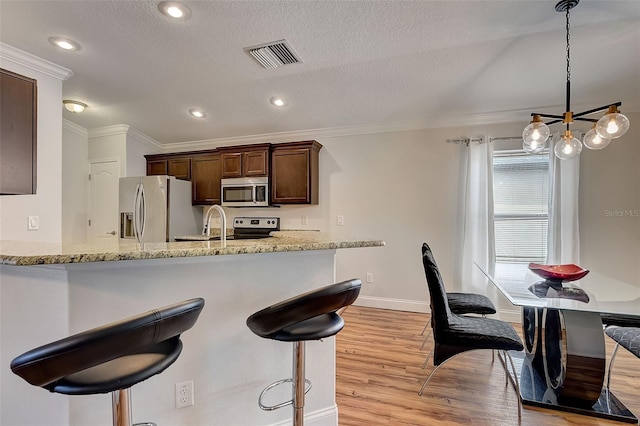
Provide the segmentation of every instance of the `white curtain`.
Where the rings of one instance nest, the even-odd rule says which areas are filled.
[[[460,191],[458,223],[458,238],[456,256],[458,263],[456,267],[456,275],[457,287],[460,291],[486,294],[487,286],[474,262],[493,275],[495,259],[495,246],[493,218],[493,149],[488,137],[484,137],[483,143],[471,142],[463,149],[463,155],[460,169]]]
[[[580,160],[580,156],[569,160],[561,160],[556,157],[553,149],[554,145],[559,139],[559,135],[555,134],[550,148],[549,175],[549,219],[546,264],[563,264],[572,263],[579,264],[580,258],[579,220],[578,203]],[[582,135],[577,131],[574,137],[581,139]]]

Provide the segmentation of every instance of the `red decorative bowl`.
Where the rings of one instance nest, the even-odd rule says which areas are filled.
[[[589,273],[589,270],[581,268],[580,266],[574,264],[552,265],[545,265],[534,263],[530,263],[528,266],[530,270],[542,278],[552,281],[571,281],[581,279]]]

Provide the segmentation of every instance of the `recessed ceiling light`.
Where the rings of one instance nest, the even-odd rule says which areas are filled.
[[[72,51],[74,51],[80,49],[80,46],[74,41],[70,39],[59,37],[49,37],[49,42],[56,46],[65,50]]]
[[[72,100],[63,100],[64,105],[67,110],[73,113],[78,113],[83,112],[87,105],[81,102]]]
[[[168,1],[163,1],[158,4],[159,10],[165,15],[173,19],[186,20],[190,19],[191,13],[188,7],[178,2]]]
[[[202,118],[206,117],[206,113],[202,110],[198,109],[190,109],[189,112],[192,116],[198,118]]]
[[[278,107],[284,107],[288,105],[288,101],[284,98],[278,97],[274,97],[270,99],[270,103],[275,106]]]

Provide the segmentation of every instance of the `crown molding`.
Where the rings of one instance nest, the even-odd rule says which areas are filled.
[[[118,135],[126,135],[130,127],[131,126],[121,124],[119,125],[115,125],[89,129],[88,133],[88,137],[91,138],[111,136]]]
[[[68,119],[63,119],[63,129],[80,136],[85,137],[83,138],[88,138],[89,133],[87,129],[67,120]]]
[[[157,151],[163,151],[163,145],[159,142],[138,130],[130,126],[128,130],[127,136],[129,136],[133,139],[142,144]]]
[[[512,122],[527,121],[528,115],[520,110],[506,113],[478,114],[474,115],[402,121],[389,123],[314,129],[286,132],[270,133],[255,135],[170,143],[161,145],[163,152],[175,152],[208,149],[220,146],[228,146],[266,142],[273,143],[288,142],[300,140],[321,139],[391,132],[409,131],[451,127]]]
[[[61,80],[66,80],[73,75],[73,71],[69,69],[56,64],[1,42],[0,43],[0,59],[10,61],[17,64]]]
[[[163,151],[164,148],[162,144],[138,130],[128,125],[120,124],[118,125],[108,126],[91,129],[88,132],[89,138],[123,135],[129,137],[138,142],[153,149],[155,151]]]

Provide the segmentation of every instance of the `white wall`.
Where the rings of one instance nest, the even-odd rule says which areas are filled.
[[[146,175],[146,160],[143,155],[158,153],[160,150],[160,144],[151,138],[133,128],[129,127],[126,134],[126,164],[126,175],[122,176],[142,176]]]
[[[70,72],[54,64],[43,62],[37,58],[1,43],[0,48],[0,67],[37,80],[37,184],[36,195],[7,195],[0,197],[0,240],[15,240],[60,242],[62,234],[61,220],[62,212],[61,202],[62,174],[62,78]],[[27,231],[28,216],[39,216],[39,231]],[[34,63],[39,63],[37,69],[29,65]],[[19,58],[20,62],[14,62],[11,58]]]
[[[640,282],[640,113],[625,113],[631,121],[631,128],[622,138],[614,140],[604,149],[597,151],[583,150],[581,155],[580,210],[581,262],[584,266],[620,280],[635,283]]]
[[[30,386],[18,393],[13,390],[19,385],[24,388],[23,381],[11,373],[8,367],[25,341],[31,339],[41,342],[68,335],[68,307],[67,286],[55,286],[59,278],[59,272],[43,269],[18,276],[14,275],[15,267],[0,265],[0,367],[0,425],[16,425],[15,413],[24,413],[27,424],[38,424],[32,416],[42,409],[50,411],[59,420],[58,424],[68,424],[68,398],[52,399],[48,393]],[[0,67],[36,79],[38,92],[37,113],[37,189],[34,195],[0,196],[0,240],[14,240],[62,242],[62,81],[72,75],[71,71],[0,42]],[[27,217],[31,215],[38,216],[40,230],[27,232]]]
[[[87,239],[88,203],[89,190],[88,135],[87,130],[66,120],[63,122],[62,141],[62,243],[85,243]]]
[[[89,129],[88,136],[88,159],[93,160],[109,158],[120,158],[120,176],[127,176],[127,147],[126,134],[129,126],[123,125],[119,125],[93,129]]]
[[[269,215],[282,217],[282,229],[317,229],[347,236],[383,239],[388,244],[384,248],[348,250],[339,251],[337,255],[337,280],[359,277],[364,280],[367,272],[373,273],[374,283],[365,283],[357,304],[387,308],[416,311],[427,311],[428,294],[420,254],[421,243],[428,242],[433,249],[448,289],[458,289],[459,285],[454,280],[458,182],[461,145],[445,143],[447,139],[465,136],[470,138],[484,134],[492,136],[516,136],[522,133],[521,123],[511,124],[389,132],[370,134],[315,138],[324,146],[320,152],[320,202],[318,206],[284,206],[280,208],[260,209],[225,208],[229,218],[241,215],[254,216]],[[344,216],[345,226],[336,225],[337,214]],[[308,216],[308,225],[302,225],[302,216]]]
[[[44,267],[35,268],[0,265],[1,286],[0,325],[0,418],[0,425],[42,425],[46,424],[60,426],[69,424],[69,397],[62,395],[54,395],[43,389],[29,385],[22,379],[12,373],[9,367],[12,359],[27,350],[69,335],[69,299],[66,270]],[[47,413],[46,422],[42,417],[42,413]]]
[[[153,421],[161,425],[249,425],[286,424],[291,415],[291,408],[268,413],[258,409],[257,398],[263,388],[274,381],[289,376],[292,366],[292,344],[272,341],[255,336],[246,326],[246,318],[254,312],[279,301],[335,281],[334,250],[311,252],[270,253],[202,258],[165,259],[27,267],[0,265],[3,281],[0,359],[2,380],[0,386],[0,424],[9,426],[56,425],[111,425],[111,399],[109,394],[72,397],[51,393],[26,383],[8,369],[10,361],[19,354],[59,338],[191,297],[203,297],[207,302],[196,325],[181,336],[185,347],[178,360],[164,372],[134,386],[132,392],[134,422]],[[315,385],[307,398],[305,413],[315,419],[307,423],[319,426],[338,424],[335,400],[335,339],[327,338],[320,342],[310,342],[307,347],[306,375]],[[175,410],[175,383],[194,380],[196,406]],[[285,400],[291,394],[283,387],[268,396],[267,401]]]
[[[320,204],[316,206],[284,206],[280,208],[258,209],[225,208],[229,219],[238,216],[281,216],[283,229],[316,229],[341,234],[384,239],[388,245],[383,248],[339,251],[337,255],[337,280],[355,277],[364,278],[367,272],[373,273],[374,283],[365,283],[357,303],[380,307],[420,311],[426,310],[428,296],[419,252],[422,241],[431,244],[448,289],[460,289],[454,278],[458,178],[462,145],[445,143],[447,139],[488,135],[494,137],[520,136],[524,123],[512,123],[344,136],[315,138],[324,145],[320,153]],[[637,282],[640,277],[640,216],[640,190],[637,184],[640,180],[640,161],[639,126],[632,124],[631,131],[602,151],[583,150],[581,158],[580,225],[582,236],[582,265],[625,281]],[[345,226],[336,226],[336,215],[344,215]],[[628,114],[632,123],[640,123],[640,114]],[[624,216],[613,216],[605,211],[622,211]],[[501,307],[511,306],[506,300],[498,300]],[[302,225],[302,216],[308,216],[308,225]]]

